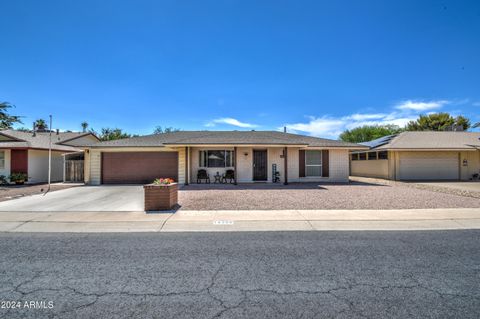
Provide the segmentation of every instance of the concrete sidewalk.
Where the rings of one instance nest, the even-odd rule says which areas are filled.
[[[374,230],[434,230],[457,229],[480,229],[480,209],[427,209],[405,210],[320,210],[240,211],[179,211],[173,213],[115,212],[0,212],[0,232],[160,232],[235,231],[283,231]]]

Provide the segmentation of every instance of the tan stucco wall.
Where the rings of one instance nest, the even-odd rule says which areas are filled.
[[[233,150],[233,147],[205,147],[207,148],[201,147],[190,147],[190,175],[190,183],[197,183],[197,175],[199,168],[200,170],[199,163],[199,157],[200,151],[205,150]],[[214,180],[214,176],[218,171],[220,175],[224,174],[227,169],[233,169],[233,167],[228,167],[224,168],[201,168],[206,170],[209,175],[212,183]]]
[[[28,150],[28,171],[29,183],[39,183],[48,181],[48,151],[42,150]],[[52,163],[51,170],[52,168],[51,181],[54,182],[63,181],[63,159],[62,152],[52,152]]]
[[[351,161],[351,165],[352,175],[356,176],[377,177],[386,178],[394,180],[400,180],[400,157],[417,156],[434,156],[450,154],[450,155],[459,156],[460,162],[460,166],[455,168],[456,172],[460,171],[460,180],[469,180],[474,173],[480,173],[480,151],[461,151],[463,152],[455,151],[389,151],[389,157],[387,166],[375,166],[369,165],[369,162],[380,162],[378,161],[370,161],[366,160],[362,161]],[[467,166],[463,166],[463,160],[467,159]]]
[[[298,152],[301,148],[288,148],[288,180],[292,182],[324,181],[331,182],[348,182],[349,170],[348,150],[341,150],[331,149],[329,153],[329,166],[330,170],[329,177],[317,178],[307,177],[299,178],[299,161]],[[179,151],[179,183],[185,183],[185,147],[178,148],[126,148],[104,149],[100,150],[96,149],[92,149],[85,155],[85,182],[94,185],[100,184],[101,176],[101,152],[135,151]],[[239,183],[244,183],[253,182],[253,147],[237,147],[237,178]],[[277,163],[277,169],[280,173],[281,182],[284,182],[284,160],[281,156],[283,153],[283,147],[267,147],[267,156],[268,165],[267,169],[268,177],[267,183],[272,181],[272,165]],[[199,151],[207,149],[222,149],[233,150],[233,147],[190,147],[189,169],[190,183],[196,183],[196,177],[199,167]],[[213,183],[213,177],[217,171],[222,175],[228,168],[207,168]],[[260,147],[257,149],[266,149]]]
[[[238,153],[237,158],[237,165],[238,169],[237,176],[238,182],[242,183],[251,182],[253,181],[253,148],[249,147],[238,147],[237,150]]]
[[[476,151],[472,152],[461,152],[460,158],[461,172],[461,179],[464,180],[469,180],[472,176],[472,175],[476,173],[480,173],[480,151]],[[467,166],[464,166],[463,163],[464,160],[467,160]]]
[[[299,152],[300,148],[288,148],[288,181],[293,182],[325,181],[330,182],[348,182],[349,178],[349,151],[342,149],[329,149],[329,177],[299,177]],[[309,148],[309,150],[313,150],[315,148]]]
[[[85,151],[84,154],[84,180],[85,184],[88,184],[90,179],[90,151]]]
[[[9,149],[3,149],[5,150],[0,150],[4,152],[4,167],[2,168],[0,168],[0,175],[3,175],[8,178],[8,177],[11,173],[11,150]]]
[[[348,150],[330,150],[330,159],[329,163],[330,171],[330,176],[323,178],[313,178],[311,177],[299,178],[299,152],[300,148],[288,148],[288,180],[292,182],[324,181],[339,182],[348,182]],[[239,183],[249,183],[253,182],[253,149],[266,149],[261,147],[256,148],[250,147],[237,147],[237,178]],[[268,177],[267,182],[272,182],[272,165],[277,164],[277,169],[280,173],[280,182],[284,182],[284,166],[283,147],[267,147],[267,171]],[[212,147],[201,148],[191,147],[191,178],[189,182],[196,183],[196,177],[199,167],[199,151],[209,149],[220,149],[233,150],[233,148],[223,147],[216,148]],[[213,183],[213,177],[217,172],[223,174],[227,168],[206,168]]]
[[[237,147],[237,181],[241,183],[246,183],[253,182],[253,152],[254,148],[250,147]],[[277,163],[277,169],[280,173],[281,181],[283,182],[283,173],[284,162],[280,155],[283,154],[283,147],[276,148],[267,148],[267,171],[268,175],[267,182],[272,182],[272,165]],[[234,147],[191,147],[191,174],[190,183],[196,183],[196,176],[199,169],[199,152],[203,150],[234,150]],[[205,168],[210,176],[212,182],[214,181],[213,177],[218,171],[220,175],[224,174],[227,169],[234,169],[234,167],[228,167],[224,168]],[[256,149],[266,149],[261,147]]]
[[[360,176],[380,178],[388,178],[389,174],[389,160],[356,160],[351,162],[351,176]]]

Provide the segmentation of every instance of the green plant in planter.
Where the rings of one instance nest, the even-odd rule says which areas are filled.
[[[0,175],[0,185],[5,185],[9,184],[8,178],[4,175]]]
[[[170,178],[158,178],[153,181],[154,186],[155,185],[169,185],[175,182],[174,181],[174,180]]]
[[[27,174],[19,172],[15,172],[11,174],[9,178],[11,182],[13,182],[18,185],[21,185],[25,183],[28,179],[28,178]]]

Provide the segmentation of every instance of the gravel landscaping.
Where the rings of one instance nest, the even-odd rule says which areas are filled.
[[[324,209],[411,209],[434,208],[480,208],[480,199],[444,193],[404,186],[402,184],[390,185],[373,184],[357,182],[352,182],[348,184],[326,184],[310,183],[283,185],[258,184],[228,185],[199,185],[193,184],[182,188],[179,192],[179,201],[182,210],[249,210]]]
[[[45,184],[23,185],[16,185],[0,186],[0,202],[20,197],[38,194],[43,193],[48,188],[48,184],[44,183]],[[56,183],[51,185],[51,192],[58,190],[65,189],[81,185],[79,184],[72,184]]]

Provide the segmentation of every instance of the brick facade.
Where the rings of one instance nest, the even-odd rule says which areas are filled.
[[[178,184],[176,183],[166,185],[144,185],[144,191],[145,211],[150,211],[169,210],[174,208],[178,203]]]

